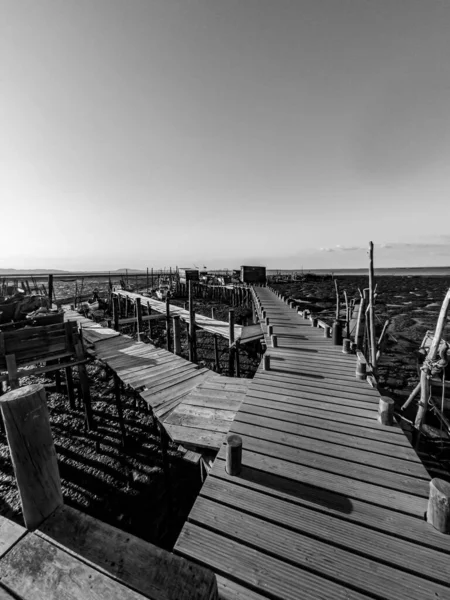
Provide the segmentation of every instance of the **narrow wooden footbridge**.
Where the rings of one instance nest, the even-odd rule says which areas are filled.
[[[196,327],[229,340],[230,338],[230,328],[228,323],[223,321],[197,314],[195,316],[195,323]],[[140,294],[124,290],[117,290],[113,292],[117,297],[126,298],[135,303],[138,298],[144,307],[146,306],[158,313],[162,314],[166,314],[166,303]],[[171,317],[177,316],[186,323],[190,323],[190,316],[189,311],[171,303],[169,307]],[[234,324],[234,340],[238,340],[242,336],[243,326]]]
[[[222,376],[152,344],[140,342],[85,318],[76,311],[66,308],[64,315],[65,321],[76,321],[81,329],[84,342],[90,355],[101,362],[113,373],[115,378],[135,391],[147,404],[173,442],[178,443],[191,452],[188,456],[193,457],[192,450],[197,453],[196,461],[200,459],[200,453],[218,451],[230,427],[236,412],[251,382],[249,379],[240,379]]]
[[[437,532],[425,520],[430,477],[399,426],[383,426],[376,420],[380,394],[366,383],[355,379],[355,356],[345,354],[317,329],[268,288],[256,288],[260,316],[265,315],[276,339],[276,347],[272,347],[272,338],[266,334],[270,369],[259,368],[229,430],[243,439],[242,467],[239,475],[230,476],[225,469],[226,445],[222,445],[211,471],[176,543],[175,552],[210,568],[216,573],[221,598],[257,600],[340,599],[417,600],[450,598],[450,537]]]

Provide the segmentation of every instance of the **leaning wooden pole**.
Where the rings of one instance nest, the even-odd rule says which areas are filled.
[[[433,338],[428,354],[421,368],[420,389],[421,395],[415,421],[415,428],[420,432],[421,427],[425,416],[430,395],[431,364],[436,358],[445,325],[450,304],[450,288],[446,294],[441,308]]]
[[[340,302],[339,287],[337,279],[334,280],[336,292],[336,321],[339,321],[340,313]]]
[[[36,529],[63,501],[57,458],[50,426],[45,390],[42,384],[33,384],[10,391],[0,398],[0,404],[6,430],[11,456],[21,500],[25,524],[28,529]]]
[[[373,370],[375,371],[377,362],[376,351],[376,337],[375,333],[374,310],[374,276],[373,253],[373,244],[372,240],[369,244],[369,312],[370,334],[370,346],[371,362]]]

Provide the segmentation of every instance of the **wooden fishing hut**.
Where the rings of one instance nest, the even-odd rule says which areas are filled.
[[[198,269],[183,268],[179,268],[179,282],[185,284],[190,281],[193,281],[198,282],[200,278]]]
[[[266,267],[256,266],[240,266],[240,280],[242,283],[255,284],[266,284]]]

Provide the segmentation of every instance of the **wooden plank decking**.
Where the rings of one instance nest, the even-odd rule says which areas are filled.
[[[128,336],[124,336],[109,328],[105,328],[74,311],[65,309],[65,319],[78,321],[90,355],[99,360],[115,372],[122,382],[137,392],[147,403],[155,416],[163,425],[171,439],[189,449],[217,451],[228,432],[236,412],[248,389],[251,380],[224,377],[156,346],[135,341]]]
[[[215,600],[217,596],[217,585],[213,574],[202,568],[140,539],[67,506],[61,505],[33,533],[1,516],[0,517],[0,600],[99,600],[103,599],[120,600]]]
[[[176,552],[216,571],[221,598],[260,600],[264,598],[284,600],[345,598],[391,600],[410,599],[417,600],[450,598],[450,537],[438,533],[423,519],[427,504],[429,476],[399,426],[383,427],[377,422],[378,392],[355,378],[355,357],[344,353],[323,336],[323,331],[312,326],[267,288],[257,288],[257,293],[278,338],[278,347],[273,349],[266,335],[271,371],[258,370],[229,430],[243,437],[243,464],[240,476],[230,477],[225,470],[225,445],[221,450],[175,546]]]

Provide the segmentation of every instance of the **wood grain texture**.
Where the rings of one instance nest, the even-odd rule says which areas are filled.
[[[213,573],[142,540],[69,507],[63,505],[37,531],[38,536],[91,563],[124,584],[155,600],[212,600],[217,593],[217,586]]]
[[[21,500],[25,523],[28,529],[34,529],[63,502],[57,459],[51,431],[44,387],[40,384],[34,384],[11,391],[0,397],[0,403],[6,430],[7,437]]]
[[[23,527],[12,521],[0,515],[0,558],[20,539],[27,533],[27,530]]]
[[[176,551],[212,567],[225,584],[233,582],[224,592],[231,598],[245,598],[245,591],[271,598],[297,598],[364,597],[398,599],[445,598],[450,595],[448,560],[450,556],[450,539],[433,530],[424,518],[427,505],[429,476],[397,423],[385,428],[377,420],[380,393],[355,377],[356,357],[344,353],[319,331],[313,328],[271,291],[262,287],[252,291],[261,317],[261,305],[278,339],[278,347],[266,350],[271,359],[271,371],[259,369],[248,389],[230,429],[230,434],[238,434],[243,439],[242,466],[239,476],[230,476],[225,469],[226,448],[223,444],[175,547]],[[263,324],[266,342],[270,346],[266,328]]]

